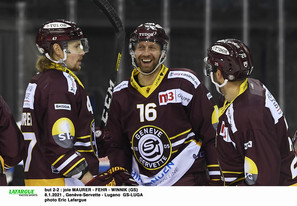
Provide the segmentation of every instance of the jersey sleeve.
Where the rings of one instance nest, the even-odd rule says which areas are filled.
[[[3,157],[5,164],[6,167],[10,167],[15,165],[19,163],[22,159],[23,152],[24,146],[24,141],[23,136],[15,121],[15,120],[8,106],[1,96],[0,98],[0,151],[0,155]]]
[[[67,177],[71,177],[83,171],[87,168],[87,163],[84,157],[75,149],[74,144],[77,138],[77,130],[79,130],[79,121],[78,117],[79,109],[80,105],[76,102],[73,94],[69,93],[55,93],[49,95],[48,104],[47,118],[48,126],[48,139],[46,145],[47,152],[46,152],[48,159],[54,168],[58,170],[62,175]]]

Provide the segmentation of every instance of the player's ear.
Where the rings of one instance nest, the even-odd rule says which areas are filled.
[[[217,78],[217,79],[222,80],[220,79],[224,80],[223,75],[220,69],[217,69],[217,72],[215,74]]]
[[[64,53],[61,47],[58,43],[54,43],[52,47],[53,51],[53,57],[55,58],[56,55],[58,58],[59,59],[63,59],[64,57]]]

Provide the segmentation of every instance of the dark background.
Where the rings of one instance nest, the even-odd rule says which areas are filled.
[[[296,58],[297,46],[296,42],[297,24],[297,0],[291,0],[168,0],[168,7],[164,6],[165,0],[110,0],[111,4],[119,11],[124,22],[127,36],[120,73],[118,79],[120,81],[130,76],[132,68],[127,44],[129,34],[140,24],[146,22],[155,22],[163,26],[167,24],[166,29],[170,35],[170,49],[166,65],[170,67],[186,67],[195,71],[204,79],[202,68],[205,54],[205,47],[219,39],[228,38],[235,38],[246,40],[252,54],[255,67],[251,77],[259,79],[266,85],[274,96],[280,103],[285,113],[291,132],[297,130],[297,114],[295,107],[297,96],[297,86],[296,81],[297,71]],[[90,0],[1,0],[0,5],[0,92],[12,110],[17,121],[20,121],[24,92],[31,77],[37,72],[35,65],[38,55],[35,45],[35,38],[38,27],[47,20],[62,18],[75,21],[82,29],[90,44],[90,51],[84,58],[83,70],[77,74],[84,84],[91,99],[97,119],[99,119],[103,108],[103,103],[109,76],[115,64],[114,44],[115,40],[114,30],[108,20]],[[247,19],[248,27],[244,35],[243,10],[244,1],[248,2],[248,14]],[[209,27],[205,24],[207,12],[205,8],[207,1],[211,3],[211,15]],[[279,2],[283,2],[283,21],[280,25]],[[213,95],[217,95],[212,84],[205,78],[206,83]],[[280,32],[283,32],[283,44],[279,44]],[[282,77],[279,72],[281,68],[284,68]]]

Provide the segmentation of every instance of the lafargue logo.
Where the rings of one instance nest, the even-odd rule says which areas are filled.
[[[171,143],[166,133],[161,129],[155,126],[150,125],[146,125],[137,130],[134,134],[132,138],[132,146],[134,153],[134,155],[138,162],[145,168],[149,170],[156,170],[164,166],[170,160],[172,150]]]

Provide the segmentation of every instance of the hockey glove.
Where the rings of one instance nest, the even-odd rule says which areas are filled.
[[[116,186],[116,184],[114,178],[107,172],[103,172],[105,173],[102,173],[98,175],[91,180],[85,185],[87,186]]]
[[[128,172],[125,168],[121,167],[111,167],[107,172],[111,174],[115,180],[116,184],[116,186],[136,186],[138,185],[136,181],[133,178]]]
[[[111,142],[111,136],[108,130],[104,129],[103,130],[98,127],[96,127],[96,131],[95,134],[96,138],[96,142],[98,149],[98,154],[99,158],[101,158],[107,156],[109,148],[110,148]]]
[[[127,171],[127,170],[121,167],[112,167],[106,172],[102,173],[95,177],[90,181],[85,185],[87,186],[136,186],[138,185],[132,177]]]

